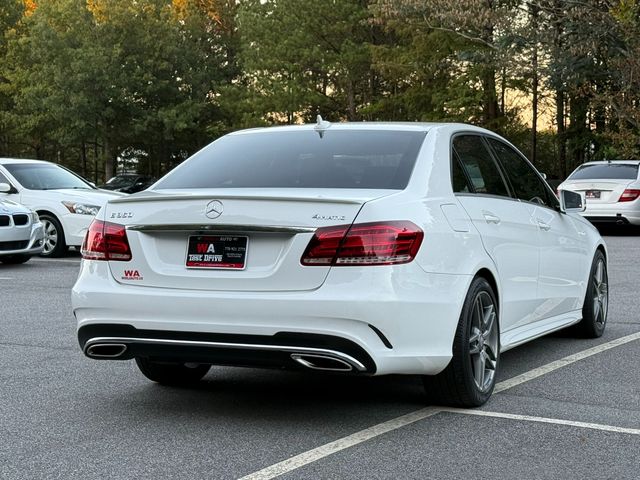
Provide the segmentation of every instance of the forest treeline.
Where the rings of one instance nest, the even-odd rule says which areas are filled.
[[[96,182],[110,176],[118,164],[136,165],[140,172],[159,176],[220,135],[239,128],[313,121],[318,114],[331,121],[462,121],[490,128],[510,138],[543,172],[561,178],[585,160],[612,158],[640,158],[640,1],[634,0],[19,0],[0,1],[0,156],[40,158],[62,163]]]

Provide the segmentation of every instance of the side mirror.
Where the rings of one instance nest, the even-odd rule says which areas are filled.
[[[544,180],[547,180],[547,176],[546,173],[541,172],[541,176],[542,176]]]
[[[567,213],[575,213],[584,212],[586,208],[586,203],[585,194],[571,191],[567,190],[560,190],[560,194],[559,198],[561,211]]]
[[[0,183],[0,193],[9,193],[12,191],[12,187],[7,183]]]

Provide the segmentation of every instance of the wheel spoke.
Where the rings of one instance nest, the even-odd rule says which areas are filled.
[[[596,286],[597,284],[598,288],[603,281],[603,262],[599,261],[596,269],[595,276]]]
[[[482,303],[480,297],[478,297],[475,302],[474,307],[474,325],[472,326],[476,326],[480,332],[482,331],[483,315],[483,310]]]
[[[474,357],[474,375],[476,383],[481,390],[484,386],[484,378],[485,364],[484,353],[482,350],[479,354]]]

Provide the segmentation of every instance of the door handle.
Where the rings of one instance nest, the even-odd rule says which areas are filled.
[[[537,219],[537,224],[541,230],[547,231],[551,229],[551,226],[543,221],[539,219]]]
[[[482,211],[483,215],[487,223],[499,224],[501,220],[500,219],[500,218],[492,213],[487,211]]]

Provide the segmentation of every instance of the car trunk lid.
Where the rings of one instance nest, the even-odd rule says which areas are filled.
[[[109,261],[110,269],[114,279],[120,283],[140,286],[217,291],[290,291],[315,289],[322,285],[330,267],[326,266],[304,267],[299,261],[316,229],[323,226],[353,223],[363,204],[369,200],[392,194],[395,190],[360,190],[356,191],[336,189],[313,190],[305,189],[239,189],[209,190],[199,189],[186,192],[147,192],[110,202],[106,207],[105,220],[126,226],[132,257],[129,262]]]
[[[632,180],[616,180],[618,181],[592,179],[578,181],[566,182],[564,187],[569,190],[585,193],[587,204],[610,204],[618,202],[621,195],[628,186],[635,182]]]

